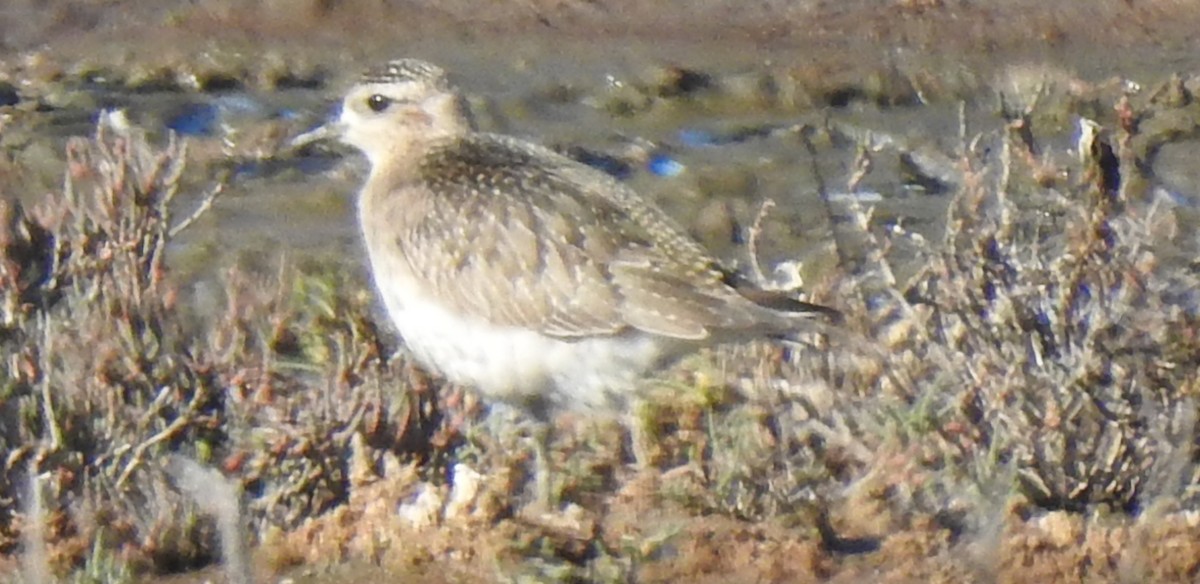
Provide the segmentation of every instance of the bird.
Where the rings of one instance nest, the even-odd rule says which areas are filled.
[[[552,500],[547,449],[550,416],[561,410],[591,413],[627,412],[640,396],[639,383],[647,374],[697,350],[720,343],[768,337],[786,337],[838,316],[836,310],[757,289],[723,268],[716,259],[665,212],[610,175],[530,141],[478,130],[463,96],[440,67],[419,59],[397,59],[369,70],[343,96],[339,116],[291,141],[295,147],[334,138],[364,153],[371,168],[357,198],[357,212],[375,287],[404,345],[418,363],[455,383],[476,390],[486,401],[507,403],[527,413],[536,425],[536,497],[546,505]]]

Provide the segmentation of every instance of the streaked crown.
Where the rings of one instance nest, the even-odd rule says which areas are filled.
[[[430,63],[416,59],[397,59],[389,62],[381,66],[372,68],[364,72],[360,81],[365,84],[382,84],[412,82],[425,82],[441,90],[450,90],[451,87],[443,69]]]

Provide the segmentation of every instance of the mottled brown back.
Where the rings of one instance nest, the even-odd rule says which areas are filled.
[[[563,339],[615,333],[632,329],[679,339],[704,339],[717,332],[778,333],[795,326],[804,315],[788,315],[759,306],[726,285],[714,259],[659,210],[605,174],[546,149],[503,136],[473,133],[432,145],[417,166],[416,176],[392,193],[398,204],[378,206],[391,215],[383,219],[396,228],[396,244],[427,294],[450,310],[479,317],[492,324],[525,328]]]

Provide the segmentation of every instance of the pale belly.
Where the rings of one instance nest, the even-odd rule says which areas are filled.
[[[417,301],[402,302],[398,299],[385,300],[391,317],[409,350],[420,363],[453,381],[476,389],[487,397],[537,408],[546,407],[574,410],[622,410],[633,397],[645,372],[656,365],[664,355],[657,339],[642,334],[592,338],[570,341],[557,339],[529,330],[493,326],[480,321],[452,314],[433,303]]]

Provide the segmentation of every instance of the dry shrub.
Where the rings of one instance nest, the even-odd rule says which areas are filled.
[[[1172,214],[1158,203],[1128,205],[1121,193],[1109,191],[1089,169],[1081,169],[1080,182],[1062,191],[1054,189],[1026,194],[1008,192],[1006,161],[997,162],[999,182],[988,181],[987,169],[969,169],[967,183],[952,209],[947,248],[914,280],[907,299],[924,308],[911,338],[897,347],[908,376],[918,383],[942,380],[940,391],[954,401],[958,449],[965,461],[984,452],[1014,466],[1025,494],[1042,507],[1079,509],[1097,502],[1131,510],[1143,494],[1179,494],[1196,476],[1155,476],[1169,456],[1180,456],[1190,465],[1194,428],[1197,361],[1195,275],[1158,257],[1176,231]],[[1042,208],[1023,208],[1013,197],[1043,197]]]
[[[843,510],[843,528],[882,536],[910,513],[936,514],[952,529],[998,522],[1014,492],[1036,508],[1082,510],[1103,506],[1133,512],[1164,501],[1181,505],[1195,500],[1200,474],[1194,450],[1200,358],[1200,276],[1186,262],[1189,246],[1176,222],[1176,209],[1163,197],[1137,191],[1146,184],[1128,144],[1136,128],[1126,123],[1112,133],[1086,134],[1079,158],[1060,160],[1038,155],[1021,126],[1027,118],[964,146],[960,164],[963,181],[949,208],[945,239],[932,245],[901,229],[868,234],[866,211],[851,208],[854,225],[873,242],[863,268],[836,281],[822,294],[850,299],[848,326],[872,341],[834,341],[828,353],[798,352],[785,391],[790,397],[775,406],[775,424],[793,429],[774,464],[788,466],[782,500],[818,500],[822,519],[828,508]],[[901,246],[917,250],[919,270],[900,282],[888,252]],[[1119,121],[1135,116],[1120,110]]]
[[[995,537],[1009,513],[1054,509],[1081,511],[1101,507],[1129,512],[1194,503],[1198,493],[1196,394],[1200,386],[1200,282],[1173,203],[1148,191],[1131,144],[1136,114],[1119,108],[1117,129],[1086,134],[1081,156],[1041,156],[1021,118],[999,132],[964,142],[958,168],[962,181],[949,206],[944,240],[931,243],[898,227],[872,228],[869,211],[852,204],[841,227],[868,244],[860,266],[826,284],[815,297],[845,310],[847,332],[834,332],[827,343],[779,352],[758,347],[736,349],[725,364],[749,404],[710,413],[705,454],[705,491],[692,488],[679,497],[705,512],[718,511],[749,519],[800,514],[802,525],[815,525],[830,550],[873,550],[881,537],[933,521],[957,534]]]
[[[217,548],[211,520],[199,517],[165,475],[168,451],[221,467],[249,494],[250,522],[294,526],[347,500],[350,439],[359,432],[378,450],[425,458],[432,454],[429,438],[438,425],[437,405],[427,384],[400,360],[387,361],[369,314],[369,297],[337,289],[340,274],[295,274],[256,276],[232,268],[225,279],[225,303],[212,314],[191,315],[164,261],[172,237],[194,219],[171,216],[186,151],[174,138],[157,148],[118,114],[105,114],[92,138],[70,140],[64,191],[47,196],[27,215],[16,202],[0,202],[0,340],[4,375],[0,382],[0,550],[12,551],[17,541],[24,476],[38,475],[47,500],[47,533],[64,561],[79,561],[99,536],[128,560],[169,570],[209,561]]]

